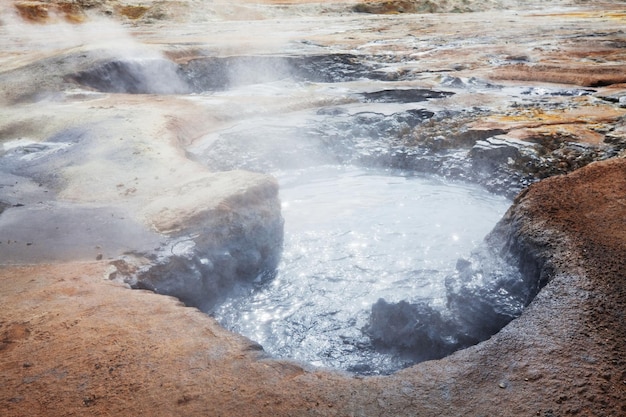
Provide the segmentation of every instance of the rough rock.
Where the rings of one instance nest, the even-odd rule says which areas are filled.
[[[470,155],[475,168],[476,169],[492,172],[497,165],[513,163],[520,158],[523,150],[528,148],[532,149],[532,144],[530,143],[504,137],[495,136],[484,140],[477,141],[470,151]]]
[[[167,197],[150,202],[144,209],[144,214],[157,230],[174,238],[155,252],[135,252],[151,262],[141,261],[141,265],[131,274],[115,274],[114,278],[122,279],[136,287],[150,289],[158,293],[175,296],[189,305],[198,307],[206,311],[218,300],[225,296],[237,286],[271,277],[280,259],[283,237],[283,224],[278,197],[278,186],[274,180],[262,175],[240,172],[214,173],[201,180],[182,184]],[[138,260],[128,259],[132,265]]]
[[[503,2],[499,1],[461,1],[447,0],[443,1],[421,0],[409,0],[381,1],[371,0],[356,4],[352,9],[356,12],[362,13],[385,14],[412,13],[471,12],[491,8],[499,8],[503,7]]]
[[[597,87],[622,83],[626,82],[626,77],[623,73],[621,65],[599,64],[597,62],[591,65],[584,65],[576,66],[568,65],[564,67],[544,65],[536,65],[518,64],[503,67],[497,71],[493,78],[498,79],[533,81],[540,81],[558,84],[571,84],[579,86],[592,87]]]
[[[476,337],[466,337],[451,318],[443,316],[441,312],[425,303],[410,303],[403,300],[396,303],[389,303],[380,298],[372,307],[369,323],[364,330],[376,348],[383,351],[391,352],[415,363],[444,357],[461,348],[473,345],[479,341]]]

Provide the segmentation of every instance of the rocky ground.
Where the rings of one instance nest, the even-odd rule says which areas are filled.
[[[10,416],[41,415],[271,415],[396,416],[461,415],[617,416],[626,414],[625,250],[626,141],[625,2],[552,2],[548,9],[540,3],[500,2],[255,2],[225,3],[195,0],[178,2],[10,2],[3,6],[0,27],[6,47],[0,50],[1,119],[0,266],[0,414]],[[147,273],[146,287],[158,290],[159,265],[179,265],[199,252],[212,254],[194,266],[252,273],[275,261],[270,249],[281,241],[275,182],[266,175],[240,171],[220,172],[189,158],[199,138],[241,119],[319,108],[330,109],[356,100],[352,94],[294,92],[278,99],[250,95],[247,107],[225,95],[211,105],[177,94],[132,94],[99,91],[77,84],[77,74],[124,57],[168,58],[182,66],[200,57],[351,54],[360,65],[372,65],[392,88],[419,88],[454,93],[429,100],[422,110],[434,116],[403,130],[394,125],[377,154],[363,146],[363,136],[341,134],[342,159],[425,170],[480,182],[495,191],[519,195],[497,229],[508,236],[512,248],[536,273],[544,287],[522,315],[488,340],[438,361],[426,362],[385,377],[362,377],[267,357],[257,344],[222,329],[213,319],[169,297],[142,290],[130,291],[123,282]],[[261,228],[263,240],[226,260],[211,241],[239,247],[248,237],[245,231]],[[414,14],[421,11],[470,11],[474,13]],[[78,224],[88,224],[86,234],[72,234]],[[198,238],[208,229],[215,240]],[[159,246],[157,256],[146,249]]]

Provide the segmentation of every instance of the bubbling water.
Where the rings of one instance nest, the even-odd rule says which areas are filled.
[[[274,279],[247,290],[249,294],[232,298],[218,307],[213,313],[224,326],[259,343],[273,356],[298,360],[321,366],[356,371],[365,367],[378,373],[388,373],[408,365],[402,358],[377,351],[362,330],[367,324],[371,307],[380,297],[392,303],[402,300],[427,303],[435,308],[444,308],[446,295],[445,278],[454,272],[456,260],[470,254],[503,215],[511,202],[505,198],[491,194],[474,185],[447,181],[437,177],[409,175],[405,173],[343,166],[319,166],[278,173],[285,224],[285,239],[283,257]]]

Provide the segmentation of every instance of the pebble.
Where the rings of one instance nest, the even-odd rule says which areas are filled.
[[[508,385],[504,382],[500,382],[498,385],[500,388],[505,389],[507,386]]]

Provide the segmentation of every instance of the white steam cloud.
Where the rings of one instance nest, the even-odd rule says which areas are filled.
[[[166,59],[162,53],[154,47],[140,42],[120,23],[102,16],[92,15],[82,23],[70,23],[60,18],[51,18],[47,24],[28,23],[23,20],[14,9],[5,6],[0,10],[2,17],[0,23],[0,38],[3,44],[0,53],[0,66],[5,70],[17,68],[48,57],[66,53],[77,56],[79,52],[96,52],[91,56],[103,61],[124,62],[123,71],[127,71],[126,79],[135,80],[141,91],[162,94],[169,94],[177,92],[185,92],[187,88],[177,73],[175,64]],[[118,89],[112,88],[111,91],[124,92],[122,86]]]

